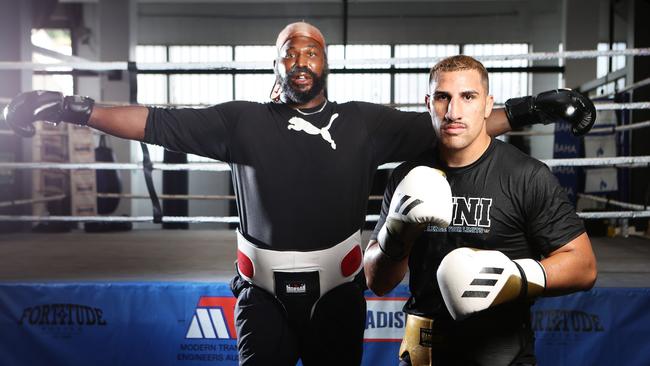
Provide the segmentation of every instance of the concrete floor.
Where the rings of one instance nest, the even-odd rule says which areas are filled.
[[[228,282],[234,273],[234,261],[236,256],[235,231],[183,230],[135,230],[130,232],[107,233],[86,233],[82,231],[63,233],[37,234],[33,233],[5,234],[0,237],[0,281],[23,282],[114,281],[205,281]],[[650,287],[650,239],[638,237],[620,238],[609,238],[593,237],[592,242],[598,261],[599,275],[596,287]],[[369,233],[364,234],[365,245]]]

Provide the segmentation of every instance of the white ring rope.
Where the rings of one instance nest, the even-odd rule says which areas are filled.
[[[97,170],[139,170],[143,169],[143,164],[141,163],[63,163],[41,162],[28,162],[24,163],[6,162],[0,162],[0,169],[49,169],[72,170],[94,169]],[[153,162],[153,170],[172,171],[229,171],[231,167],[226,163],[221,162],[207,163],[198,163],[176,164],[157,163]]]
[[[63,199],[67,196],[64,194],[55,195],[39,198],[24,199],[7,201],[0,202],[0,207],[7,207],[19,205],[48,202]]]
[[[630,90],[632,90],[648,85],[650,85],[650,78],[647,78],[628,85],[618,90],[616,90],[607,94],[600,95],[593,97],[596,98],[605,98],[614,96],[614,95],[626,92]]]
[[[607,127],[597,127],[593,128],[589,131],[588,135],[599,133],[609,133],[622,132],[639,129],[643,128],[650,127],[650,120],[627,125],[617,126],[613,125],[613,124]],[[506,135],[513,136],[534,136],[553,135],[556,133],[553,131],[513,131],[506,133]]]
[[[17,222],[122,222],[153,222],[153,216],[53,216],[8,215],[0,215],[0,221]],[[218,217],[214,216],[196,216],[192,217],[176,216],[162,216],[162,223],[239,223],[239,218],[235,216]],[[621,211],[599,212],[578,212],[578,216],[583,219],[624,218],[645,218],[650,217],[650,210],[644,211]],[[380,215],[366,215],[366,222],[376,222]]]
[[[642,102],[620,103],[599,103],[594,103],[596,110],[616,110],[639,109],[650,109],[650,102]]]
[[[591,158],[558,159],[548,159],[540,160],[548,166],[550,167],[571,166],[579,167],[580,166],[584,167],[601,166],[609,166],[642,167],[648,166],[650,163],[650,156],[633,156],[629,157],[613,157]]]
[[[596,110],[635,110],[650,109],[650,102],[611,103],[596,102],[594,103]],[[193,108],[200,108],[213,106],[215,104],[147,104],[147,106],[158,107],[167,107],[180,108],[184,107]],[[384,103],[384,105],[390,106],[396,108],[425,107],[423,103]],[[125,106],[140,105],[122,102],[106,102],[98,101],[96,105],[113,106]],[[7,104],[11,102],[11,99],[4,98],[0,98],[0,104]],[[501,107],[504,105],[494,105],[497,107]]]
[[[170,194],[158,194],[158,199],[166,199],[189,200],[232,200],[236,199],[236,195],[192,195]],[[120,193],[98,193],[95,195],[99,198],[114,198],[137,199],[150,199],[149,195],[128,194]],[[379,200],[383,199],[383,196],[379,195],[370,195],[368,200]]]
[[[153,222],[153,216],[63,216],[41,216],[19,215],[0,215],[0,221],[38,222],[51,222],[55,221],[66,222]],[[162,223],[238,223],[239,219],[235,216],[222,217],[200,216],[191,217],[169,216],[162,216]]]
[[[72,170],[94,169],[99,170],[139,170],[143,167],[142,163],[62,163],[40,162],[0,162],[0,169],[49,169]],[[632,167],[642,167],[650,165],[650,156],[631,156],[629,157],[576,158],[574,159],[551,159],[539,160],[550,167],[565,166],[608,166],[608,165]],[[228,163],[218,162],[212,163],[195,163],[177,164],[153,163],[153,170],[174,171],[230,171]],[[393,169],[401,163],[388,163],[379,166],[379,170],[389,169]]]
[[[159,199],[189,200],[233,200],[237,197],[233,195],[198,195],[166,194],[156,194]],[[95,195],[99,198],[114,198],[137,199],[151,199],[149,195],[128,194],[122,193],[98,193]]]
[[[613,50],[585,50],[554,52],[542,52],[521,54],[499,55],[472,55],[480,61],[525,60],[533,61],[540,60],[569,59],[580,59],[600,57],[625,56],[650,56],[650,48],[637,48],[633,49]],[[252,61],[248,62],[236,61],[225,61],[227,62],[161,63],[135,63],[138,70],[196,70],[241,69],[245,68],[252,69],[272,69],[271,61]],[[48,63],[20,62],[6,62],[0,62],[0,70],[46,70],[54,68],[65,68],[94,71],[121,70],[128,70],[128,62],[70,62]],[[367,68],[369,64],[381,67],[395,65],[415,63],[428,63],[433,64],[444,57],[395,58],[373,59],[329,60],[330,68],[357,65],[362,65]]]
[[[594,105],[596,110],[635,110],[650,109],[650,102],[642,102],[620,103],[611,103],[595,102]],[[407,108],[418,107],[425,108],[424,103],[389,103],[384,105],[390,106],[396,108]],[[501,103],[500,105],[495,105],[495,107],[504,107]]]
[[[609,204],[620,207],[640,211],[649,209],[647,208],[649,207],[642,205],[629,203],[597,196],[583,193],[577,193],[578,197],[585,198],[593,201],[598,202]]]
[[[618,218],[626,218],[630,219],[641,218],[650,218],[650,209],[645,211],[629,211],[591,212],[577,212],[578,216],[582,219],[595,219]]]

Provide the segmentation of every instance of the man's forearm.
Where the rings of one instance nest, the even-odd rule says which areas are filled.
[[[104,132],[110,135],[122,138],[142,141],[144,138],[145,127],[148,115],[148,108],[141,106],[111,107],[103,107],[95,106],[89,119],[88,126]]]
[[[505,112],[505,108],[494,108],[488,118],[486,123],[487,131],[489,135],[494,137],[503,134],[512,130],[510,123]]]
[[[408,268],[408,256],[398,261],[387,257],[381,250],[376,240],[369,243],[364,255],[364,270],[368,287],[377,295],[382,296],[390,291],[401,282],[405,275]]]

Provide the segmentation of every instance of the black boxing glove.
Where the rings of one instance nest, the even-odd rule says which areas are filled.
[[[592,127],[596,119],[596,112],[595,107],[591,100],[578,92],[568,89],[559,89],[544,92],[534,96],[530,96],[508,99],[505,104],[505,108],[506,114],[512,128],[515,129],[534,124],[548,124],[563,121],[568,122],[571,126],[572,133],[576,136],[580,136],[586,134]]]
[[[81,125],[87,125],[94,106],[94,100],[88,97],[74,96],[63,96],[61,92],[47,91],[30,91],[18,94],[4,110],[4,118],[6,122],[14,131],[17,134],[24,137],[30,137],[34,135],[35,131],[33,124],[36,121],[45,121],[56,124],[62,122],[66,122]]]

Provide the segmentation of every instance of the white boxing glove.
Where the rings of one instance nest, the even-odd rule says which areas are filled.
[[[383,253],[390,258],[397,260],[401,260],[408,254],[413,243],[429,223],[441,227],[447,227],[451,221],[453,208],[451,189],[443,172],[437,169],[424,166],[417,166],[410,171],[397,186],[394,192],[384,226],[380,229],[377,240]]]
[[[546,277],[544,268],[538,261],[531,259],[524,259],[510,260],[503,252],[468,248],[458,248],[446,255],[441,262],[437,272],[437,279],[442,296],[449,312],[455,320],[461,320],[473,314],[487,309],[496,305],[521,298],[532,298],[542,294],[546,285]]]

